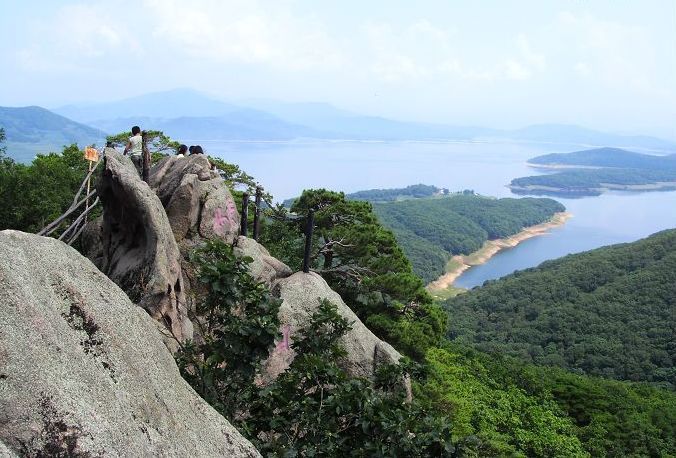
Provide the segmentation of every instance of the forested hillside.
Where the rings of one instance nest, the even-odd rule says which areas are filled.
[[[676,230],[667,230],[637,242],[606,247],[546,262],[535,268],[524,270],[498,280],[488,282],[484,286],[445,302],[450,315],[450,338],[455,342],[471,345],[483,351],[512,355],[537,364],[562,367],[576,372],[624,380],[647,381],[673,388],[676,384],[674,331],[676,327]]]
[[[444,417],[452,432],[453,441],[459,456],[666,456],[676,453],[676,395],[672,392],[642,385],[577,375],[558,368],[537,367],[514,358],[486,354],[463,345],[436,338],[438,327],[435,307],[420,289],[420,282],[410,275],[410,265],[400,257],[391,236],[372,218],[371,204],[346,200],[344,195],[324,190],[306,191],[294,204],[293,212],[301,219],[287,224],[269,220],[263,231],[266,248],[292,265],[299,265],[305,214],[308,208],[318,208],[316,223],[319,242],[312,267],[324,276],[371,329],[417,363],[411,367],[416,404],[427,406],[428,417],[420,418],[419,425],[425,425],[432,418]],[[481,214],[481,209],[465,209],[465,215]],[[327,250],[332,240],[342,240],[342,244]],[[507,199],[504,211],[517,199]],[[382,411],[377,418],[387,418],[388,412]],[[422,203],[428,200],[415,200],[401,203]],[[556,202],[538,199],[528,199],[534,201]],[[353,275],[362,279],[355,283]],[[454,199],[433,199],[440,202]]]
[[[510,184],[512,191],[518,194],[556,195],[577,197],[599,195],[608,189],[635,190],[669,190],[676,189],[676,155],[660,156],[641,154],[616,148],[601,148],[568,153],[558,153],[539,156],[528,161],[536,166],[553,167],[565,167],[571,169],[549,174],[517,178],[512,180]]]
[[[519,199],[509,198],[498,199],[469,194],[460,194],[440,199],[420,199],[378,204],[374,204],[374,210],[383,225],[393,231],[399,243],[412,264],[415,272],[426,281],[430,281],[443,274],[445,265],[451,255],[471,253],[481,248],[485,241],[514,235],[526,227],[547,221],[557,212],[565,211],[565,207],[554,200],[530,198]]]
[[[37,106],[29,107],[0,107],[0,128],[4,129],[8,146],[8,155],[19,162],[29,163],[37,153],[45,154],[59,151],[66,145],[77,143],[83,145],[97,143],[100,147],[105,138],[105,133],[89,126],[81,124]]]
[[[567,153],[555,153],[538,156],[529,160],[529,163],[537,165],[557,165],[624,168],[645,169],[676,168],[676,155],[658,156],[654,155],[642,154],[618,148],[599,148],[597,149],[586,150]]]
[[[388,202],[413,198],[417,198],[430,197],[436,195],[444,195],[449,193],[448,189],[442,189],[435,186],[420,184],[407,186],[406,188],[386,189],[374,189],[355,192],[347,195],[346,197],[351,200],[361,200],[374,203],[379,202]]]
[[[345,200],[345,195],[324,190],[305,191],[294,207],[295,218],[287,218],[268,207],[261,240],[271,252],[297,270],[302,258],[304,218],[309,208],[317,208],[312,267],[328,281],[372,331],[389,342],[407,357],[404,365],[392,373],[384,373],[377,383],[348,376],[335,365],[343,350],[334,342],[350,324],[338,319],[328,306],[317,314],[305,338],[291,341],[293,349],[312,349],[295,363],[275,384],[263,388],[252,383],[255,365],[267,357],[270,343],[279,338],[276,307],[262,285],[252,283],[244,260],[235,261],[230,247],[209,246],[193,253],[203,261],[205,286],[215,291],[232,290],[235,295],[198,305],[204,307],[243,304],[253,313],[218,313],[219,338],[196,346],[188,345],[179,355],[178,365],[197,392],[223,413],[265,453],[285,450],[310,450],[330,456],[359,453],[370,456],[383,443],[391,456],[672,456],[676,454],[676,395],[672,391],[631,383],[573,374],[563,369],[535,366],[510,357],[482,352],[443,338],[446,315],[425,292],[391,234],[379,224],[369,203]],[[73,145],[61,154],[39,158],[31,167],[52,178],[49,186],[70,189],[75,176],[85,174],[78,164],[68,165],[80,154]],[[392,380],[404,370],[412,375],[414,403],[403,402],[403,395]],[[227,179],[254,186],[255,181],[236,166],[218,162]],[[16,164],[4,159],[4,173],[0,173],[0,191],[14,182]],[[15,216],[35,211],[32,203],[7,195]],[[70,203],[45,194],[51,204],[39,213],[44,219]],[[26,195],[39,195],[44,184],[39,180],[21,181]],[[548,284],[523,284],[521,294],[546,295]],[[16,219],[15,228],[31,231],[37,220]],[[644,285],[629,285],[647,295],[656,283],[644,276]],[[577,271],[579,281],[597,278],[595,270]],[[202,361],[200,375],[185,369],[190,361]],[[647,265],[651,254],[632,260],[632,265]],[[193,359],[195,349],[214,357]],[[250,415],[233,415],[239,405]],[[653,249],[652,257],[666,250]],[[563,329],[571,324],[560,322]]]

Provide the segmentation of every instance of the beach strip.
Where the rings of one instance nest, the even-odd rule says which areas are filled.
[[[525,228],[520,232],[511,236],[499,239],[491,240],[486,241],[480,249],[468,255],[459,255],[453,256],[447,264],[446,273],[426,286],[427,290],[431,293],[442,291],[452,286],[456,279],[466,270],[473,266],[479,265],[484,263],[501,250],[514,247],[525,240],[545,234],[553,228],[561,226],[574,215],[568,212],[558,212],[548,221],[543,223]]]

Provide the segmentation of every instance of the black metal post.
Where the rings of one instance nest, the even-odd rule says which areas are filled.
[[[260,229],[260,211],[262,191],[262,187],[256,187],[255,202],[255,208],[253,226],[253,238],[257,241],[259,237]]]
[[[241,221],[241,230],[240,234],[243,236],[247,236],[248,232],[248,214],[249,198],[249,194],[245,192],[242,198]]]
[[[142,180],[147,183],[148,183],[151,159],[149,151],[147,147],[147,142],[146,133],[144,130],[142,133]]]
[[[308,273],[310,265],[310,257],[312,246],[312,241],[314,226],[314,210],[310,209],[308,213],[307,220],[306,230],[305,237],[306,235],[304,254],[303,268],[303,272]]]

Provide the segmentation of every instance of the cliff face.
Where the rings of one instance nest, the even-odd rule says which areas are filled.
[[[180,339],[194,338],[192,324],[187,318],[200,319],[195,314],[195,303],[205,296],[189,258],[191,250],[208,240],[219,239],[234,246],[236,254],[253,258],[249,268],[252,276],[270,288],[272,292],[283,300],[279,316],[282,327],[288,329],[291,335],[306,325],[322,299],[327,299],[338,306],[341,315],[353,323],[353,328],[342,340],[348,354],[342,363],[351,375],[363,377],[373,377],[377,364],[396,362],[402,356],[388,344],[377,338],[357,317],[319,275],[296,273],[252,239],[237,236],[240,226],[240,217],[231,194],[219,174],[211,170],[208,159],[203,155],[164,158],[151,169],[148,185],[139,179],[129,160],[113,150],[107,150],[105,168],[99,187],[99,192],[104,208],[103,219],[91,223],[86,232],[85,250],[90,258],[158,321]],[[271,380],[293,360],[293,352],[280,354],[273,347],[262,380]],[[165,341],[172,349],[176,348],[172,336],[167,335]],[[147,276],[146,272],[155,274],[152,282],[139,282]]]
[[[90,223],[83,239],[85,251],[98,268],[125,291],[131,300],[145,309],[156,320],[164,324],[171,333],[180,341],[191,339],[193,335],[192,324],[188,318],[185,296],[185,287],[179,260],[179,248],[172,234],[171,226],[158,196],[140,178],[129,158],[121,155],[112,149],[107,149],[103,172],[96,188],[103,207],[102,219]]]
[[[98,191],[104,209],[101,217],[89,223],[82,237],[83,250],[92,262],[58,240],[12,231],[0,231],[0,360],[0,455],[110,454],[124,456],[259,456],[253,446],[191,389],[181,377],[171,354],[182,340],[197,339],[192,320],[203,319],[195,314],[195,304],[205,296],[189,258],[191,251],[208,240],[219,239],[234,246],[235,254],[251,257],[250,274],[283,300],[279,314],[281,326],[292,342],[296,332],[306,326],[323,298],[337,305],[339,313],[354,325],[342,341],[347,353],[341,363],[351,375],[372,378],[378,364],[397,362],[400,353],[373,335],[317,273],[296,273],[269,253],[260,243],[238,235],[241,220],[230,192],[204,156],[165,158],[152,169],[148,185],[141,181],[129,159],[108,148]],[[258,381],[270,381],[287,368],[295,356],[293,349],[281,352],[274,346]]]
[[[181,377],[172,356],[160,339],[156,322],[141,308],[133,304],[121,289],[78,252],[57,240],[13,231],[1,231],[0,237],[0,394],[0,455],[45,456],[260,456],[254,447],[221,416],[195,393]]]

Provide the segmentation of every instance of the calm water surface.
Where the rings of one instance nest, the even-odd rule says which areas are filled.
[[[482,194],[503,197],[513,196],[506,186],[512,178],[539,173],[525,165],[528,158],[541,154],[580,150],[579,146],[542,144],[488,143],[308,141],[282,142],[202,142],[207,152],[236,164],[253,176],[279,201],[299,195],[306,188],[324,188],[348,192],[366,189],[404,187],[411,184],[424,183],[448,188],[452,191],[470,189]],[[554,229],[547,235],[530,239],[511,249],[502,251],[485,264],[468,269],[456,282],[457,286],[470,288],[520,269],[535,266],[543,261],[609,244],[633,241],[664,229],[676,227],[676,192],[654,192],[650,193],[610,193],[597,197],[578,199],[559,199],[574,216],[563,227]]]

